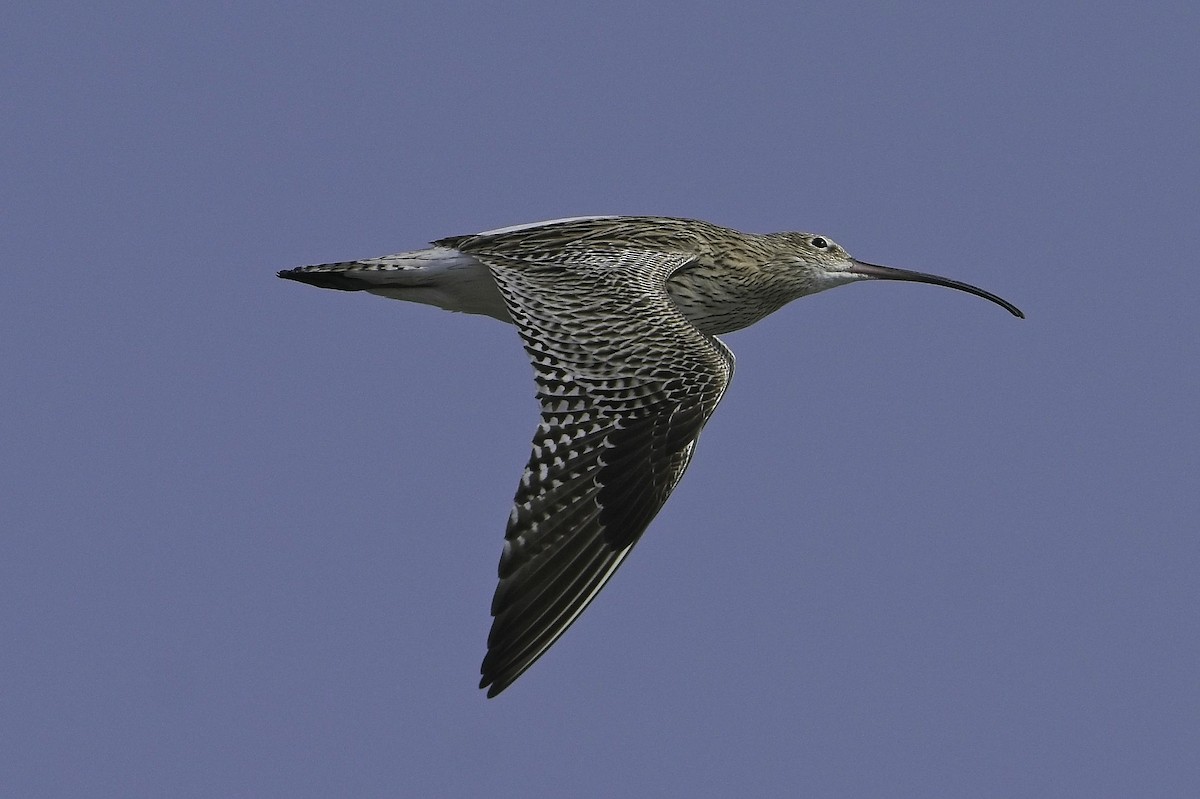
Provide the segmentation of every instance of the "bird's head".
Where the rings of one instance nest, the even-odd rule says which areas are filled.
[[[966,283],[930,274],[866,263],[853,258],[839,245],[827,237],[808,233],[779,234],[787,243],[773,263],[791,271],[807,289],[803,293],[812,293],[848,283],[863,280],[892,280],[927,283],[960,290],[994,302],[1019,318],[1024,318],[1024,314],[1017,307],[996,295]]]

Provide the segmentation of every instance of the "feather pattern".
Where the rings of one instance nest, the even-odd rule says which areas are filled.
[[[534,438],[531,457],[518,486],[499,569],[500,582],[493,601],[494,620],[480,682],[493,696],[517,678],[569,627],[619,566],[682,477],[701,429],[714,410],[733,374],[733,357],[726,347],[690,324],[666,295],[665,284],[670,275],[690,260],[689,254],[624,249],[620,251],[593,251],[574,260],[571,269],[489,253],[472,253],[490,268],[533,364],[542,419]]]

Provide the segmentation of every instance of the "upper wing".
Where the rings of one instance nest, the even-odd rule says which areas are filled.
[[[480,683],[494,697],[538,659],[582,612],[615,571],[671,493],[688,464],[697,437],[725,391],[733,371],[733,356],[721,342],[698,331],[677,310],[664,289],[668,276],[691,259],[687,254],[608,248],[572,256],[571,263],[541,263],[494,254],[471,252],[492,271],[533,364],[542,419],[534,438],[531,458],[522,476],[508,524],[492,611],[494,617]]]

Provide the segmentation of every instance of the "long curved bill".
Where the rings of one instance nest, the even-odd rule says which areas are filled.
[[[996,303],[1018,318],[1025,318],[1024,314],[1014,305],[996,295],[971,285],[958,281],[934,275],[896,268],[865,263],[855,259],[847,272],[859,274],[878,279],[919,282],[942,286],[963,291]]]

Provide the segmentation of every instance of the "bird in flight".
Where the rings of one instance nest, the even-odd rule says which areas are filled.
[[[505,689],[546,652],[584,610],[624,560],[684,474],[701,431],[724,394],[734,371],[734,355],[716,336],[751,325],[796,298],[863,279],[913,281],[949,287],[990,300],[1021,319],[1024,313],[1006,300],[971,285],[943,277],[860,262],[826,236],[798,232],[747,234],[700,221],[650,216],[593,216],[561,219],[441,239],[430,248],[362,260],[307,266],[278,272],[279,277],[329,289],[356,291],[492,317],[516,326],[534,369],[541,418],[508,520],[480,685],[491,698]]]

